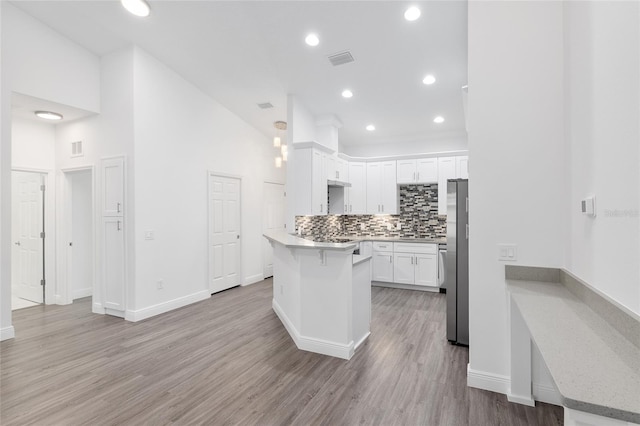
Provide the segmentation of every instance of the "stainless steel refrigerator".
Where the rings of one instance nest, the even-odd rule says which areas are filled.
[[[468,243],[468,179],[452,179],[447,181],[447,251],[445,261],[445,283],[447,303],[447,339],[452,343],[469,346],[469,278],[468,255],[469,248]]]

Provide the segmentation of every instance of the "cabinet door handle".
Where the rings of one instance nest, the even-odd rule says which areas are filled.
[[[416,181],[416,172],[413,172],[413,181]]]
[[[348,211],[348,206],[346,203],[344,209],[344,210],[346,214],[349,210]]]
[[[419,178],[419,172],[417,172],[417,177],[416,181],[417,181],[421,180]]]
[[[389,263],[392,263],[392,257],[390,254],[389,259]]]
[[[120,231],[121,229],[121,222],[119,221],[117,221],[117,230]]]
[[[321,202],[320,207],[320,212],[323,212],[323,205]]]
[[[352,212],[352,205],[350,205],[349,212]]]
[[[384,212],[384,206],[382,203],[381,208],[381,212]]]
[[[117,213],[120,213],[121,211],[121,203],[118,202],[117,205]]]

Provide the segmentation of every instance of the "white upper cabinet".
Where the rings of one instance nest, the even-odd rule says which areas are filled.
[[[438,183],[438,158],[424,158],[416,160],[416,183]]]
[[[397,184],[423,183],[438,183],[438,158],[423,158],[421,159],[417,159],[397,160]]]
[[[345,214],[366,214],[366,190],[367,186],[366,173],[366,163],[360,162],[348,162],[348,176],[351,187],[345,189],[348,208]]]
[[[397,184],[407,184],[416,182],[416,159],[408,159],[406,160],[397,160]]]
[[[326,163],[328,158],[325,152],[312,148],[301,148],[296,150],[294,157],[293,165],[295,180],[295,215],[323,215],[327,214],[328,193]]]
[[[457,156],[456,159],[456,177],[462,179],[468,179],[468,156]]]
[[[446,201],[447,195],[447,180],[456,178],[456,157],[440,157],[438,160],[438,215],[445,215],[447,210],[447,205]]]
[[[109,216],[122,217],[124,214],[124,158],[122,157],[111,158],[103,159],[101,164],[102,172],[102,216]]]
[[[340,181],[347,182],[349,181],[349,165],[348,161],[337,157],[336,162],[336,177],[335,179]]]
[[[366,202],[368,214],[397,214],[398,209],[397,188],[396,177],[397,173],[395,161],[379,162],[367,163],[367,197]]]

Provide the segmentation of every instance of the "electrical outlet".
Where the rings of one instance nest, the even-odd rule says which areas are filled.
[[[498,261],[517,261],[517,244],[498,244]]]
[[[392,229],[392,224],[388,223],[390,224],[387,224],[387,230],[391,231]]]
[[[360,229],[361,231],[365,231],[366,229],[366,227],[364,223],[361,223],[360,225]]]
[[[163,280],[158,280],[157,283],[157,289],[159,289],[159,290],[164,288],[164,284]]]
[[[154,240],[155,238],[154,231],[152,230],[147,230],[149,231],[145,231],[144,235],[144,239],[147,240]]]
[[[401,230],[401,224],[399,221],[396,225],[396,229],[399,230]]]

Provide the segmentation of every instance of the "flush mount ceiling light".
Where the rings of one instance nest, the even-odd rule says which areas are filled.
[[[150,8],[148,4],[145,0],[121,0],[121,3],[125,9],[134,15],[141,17],[145,17],[149,16],[150,12]]]
[[[353,94],[351,90],[347,89],[345,89],[342,93],[342,97],[346,98],[350,98],[353,97]]]
[[[423,80],[423,84],[428,85],[430,85],[436,82],[436,79],[434,75],[430,74],[428,75],[426,75]]]
[[[369,131],[373,131],[375,130],[375,126],[372,124],[370,124],[366,126],[366,130]]]
[[[433,122],[437,124],[440,124],[444,122],[445,121],[444,117],[440,116],[438,116],[434,118]]]
[[[49,120],[60,120],[64,117],[61,114],[53,112],[47,111],[35,111],[35,114],[37,117]]]
[[[414,21],[418,19],[420,17],[421,13],[420,9],[415,6],[411,6],[406,10],[404,14],[404,18],[408,21]]]
[[[319,43],[319,38],[316,34],[312,33],[306,36],[305,41],[306,44],[313,47],[317,46]]]

